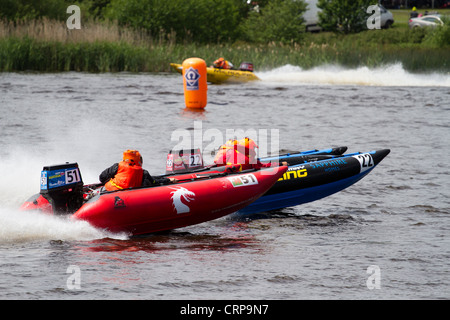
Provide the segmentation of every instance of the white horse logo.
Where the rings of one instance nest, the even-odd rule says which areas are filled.
[[[195,193],[192,192],[183,187],[179,187],[175,188],[169,188],[176,191],[171,192],[172,195],[173,205],[177,213],[178,214],[190,212],[190,208],[185,204],[182,201],[182,197],[185,201],[189,202],[193,200],[194,200]]]

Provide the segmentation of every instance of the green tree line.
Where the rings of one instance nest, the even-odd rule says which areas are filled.
[[[234,42],[238,40],[247,41],[297,41],[301,41],[304,29],[302,15],[305,10],[306,6],[303,0],[269,0],[259,1],[256,11],[254,4],[249,3],[245,0],[76,0],[0,0],[0,19],[5,19],[11,21],[37,19],[44,17],[61,20],[67,19],[66,9],[70,5],[78,5],[81,10],[82,20],[91,19],[98,21],[113,21],[121,25],[147,32],[153,36],[175,37],[177,42],[190,41],[205,43]]]
[[[34,70],[45,71],[91,71],[95,72],[122,71],[169,71],[169,63],[181,61],[191,56],[199,56],[210,62],[222,55],[235,63],[246,60],[252,61],[259,69],[276,67],[288,64],[309,68],[324,64],[335,64],[352,67],[363,65],[372,67],[399,62],[409,71],[449,70],[450,21],[446,20],[446,26],[438,28],[395,28],[359,32],[366,19],[360,15],[371,2],[367,0],[320,0],[322,27],[333,32],[305,33],[303,17],[306,6],[304,0],[259,0],[258,7],[243,0],[38,0],[0,0],[0,71]],[[74,4],[80,6],[82,30],[68,30],[65,23],[70,14],[66,12],[68,6]]]
[[[80,7],[83,20],[110,21],[116,22],[120,25],[145,31],[153,36],[161,36],[175,38],[175,42],[193,41],[199,43],[214,43],[243,41],[247,42],[266,43],[273,41],[285,43],[300,42],[305,38],[305,29],[303,15],[307,9],[307,5],[304,0],[262,0],[258,1],[236,0],[75,0],[0,0],[0,19],[5,19],[11,21],[37,19],[44,17],[61,20],[67,19],[66,8],[70,5],[74,4]],[[322,10],[320,17],[320,23],[325,30],[349,33],[362,31],[367,15],[365,11],[370,4],[377,3],[377,0],[319,0],[318,5]]]

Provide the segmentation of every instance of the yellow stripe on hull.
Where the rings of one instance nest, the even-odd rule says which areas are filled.
[[[253,72],[247,71],[224,69],[213,68],[207,67],[207,81],[215,84],[227,82],[229,83],[234,82],[246,82],[251,81],[260,80]],[[182,74],[182,68],[181,64],[170,63],[171,67],[176,71]]]

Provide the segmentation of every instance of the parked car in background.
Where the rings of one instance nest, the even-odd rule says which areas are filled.
[[[409,26],[410,28],[423,27],[433,27],[445,25],[438,15],[426,15],[424,16],[415,18],[411,18],[409,21]]]
[[[379,10],[380,8],[381,18],[381,28],[387,28],[391,27],[394,22],[393,14],[385,8],[382,5],[378,4]]]

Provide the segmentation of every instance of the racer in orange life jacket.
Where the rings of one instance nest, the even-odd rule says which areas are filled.
[[[156,184],[166,184],[175,181],[173,178],[169,179],[161,177],[153,178],[148,171],[142,168],[143,159],[138,150],[126,150],[123,154],[123,159],[121,162],[117,163],[106,169],[100,174],[99,179],[101,183],[105,184],[104,186],[107,191],[111,191],[131,188],[143,186],[150,186]]]
[[[218,151],[214,159],[214,163],[217,165],[225,165],[227,162],[227,154],[228,150],[233,150],[237,144],[238,142],[237,140],[233,139],[229,139],[224,145],[220,146]]]
[[[222,57],[221,57],[214,62],[213,66],[214,68],[225,69],[232,69],[234,67],[232,63],[231,62],[226,60]]]
[[[250,169],[259,169],[263,167],[269,167],[273,165],[270,163],[261,163],[256,156],[256,152],[255,148],[258,148],[257,144],[252,140],[247,137],[238,141],[233,139],[226,142],[228,143],[221,146],[214,160],[214,163],[219,166],[224,164],[229,167],[233,171],[240,171]]]
[[[256,148],[259,148],[253,139],[246,137],[238,141],[237,148],[237,163],[241,164],[241,170],[254,169],[259,169],[263,167],[270,167],[272,163],[267,163],[263,164],[257,157]]]

